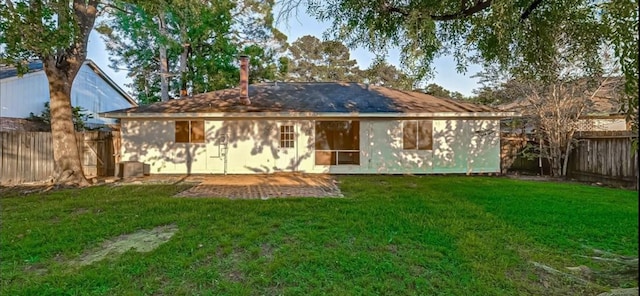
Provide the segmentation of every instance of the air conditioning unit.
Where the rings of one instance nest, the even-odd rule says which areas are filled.
[[[118,177],[122,178],[141,177],[145,175],[149,175],[150,171],[150,165],[141,162],[135,161],[125,161],[119,163]]]

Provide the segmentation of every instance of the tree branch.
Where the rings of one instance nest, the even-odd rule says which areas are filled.
[[[530,15],[542,2],[542,0],[534,0],[527,8],[522,14],[520,17],[520,20],[521,22],[527,19]]]
[[[440,16],[434,15],[429,16],[434,20],[438,21],[442,21],[453,20],[467,17],[484,10],[491,6],[492,0],[488,0],[484,1],[478,1],[472,6],[463,10],[453,14],[441,15]]]
[[[485,1],[478,1],[470,7],[465,8],[455,13],[442,15],[430,15],[429,17],[434,20],[439,21],[445,21],[459,19],[468,17],[474,14],[484,10],[491,6],[492,0],[487,0]],[[397,13],[403,16],[409,16],[409,13],[404,9],[400,7],[392,6],[385,2],[383,5],[384,10],[391,13]],[[542,0],[535,0],[538,1]]]
[[[116,10],[128,15],[132,15],[133,14],[132,12],[113,4],[106,3],[102,3],[103,7],[104,5],[104,10],[103,10],[99,12],[106,11],[109,9],[111,9]]]
[[[9,9],[12,13],[16,13],[15,12],[14,6],[11,0],[6,0],[8,10]]]

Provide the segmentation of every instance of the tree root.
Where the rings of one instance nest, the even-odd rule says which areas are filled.
[[[76,172],[72,170],[65,170],[60,173],[54,182],[60,186],[82,187],[86,187],[92,184],[83,176],[82,172]]]
[[[556,275],[562,276],[574,282],[576,282],[585,285],[595,285],[589,281],[573,275],[568,273],[563,272],[547,265],[533,261],[529,262],[534,265],[534,266],[543,270],[551,274]]]
[[[611,262],[620,264],[625,265],[638,267],[639,262],[638,258],[624,259],[613,258],[609,258],[594,256],[589,256],[577,255],[578,257],[587,258],[599,261]]]

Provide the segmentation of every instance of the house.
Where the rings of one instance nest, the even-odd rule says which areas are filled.
[[[581,132],[619,132],[630,131],[630,127],[627,122],[627,118],[625,114],[622,110],[621,101],[625,99],[622,97],[624,81],[621,77],[604,78],[601,86],[593,93],[589,94],[584,101],[584,109],[580,117],[577,122],[576,131]],[[515,119],[518,121],[522,121],[519,127],[515,127],[509,132],[527,135],[530,137],[535,134],[535,127],[531,122],[527,122],[528,114],[532,109],[531,102],[525,98],[519,98],[513,101],[496,106],[499,110],[517,112],[523,114],[523,119]],[[503,124],[507,126],[513,126],[509,119],[504,119]],[[584,80],[580,80],[576,83],[584,83]]]
[[[123,161],[138,161],[149,165],[151,174],[243,174],[289,172],[354,174],[377,174],[500,173],[500,119],[515,114],[507,112],[499,112],[489,107],[433,97],[426,94],[355,83],[263,83],[247,86],[245,77],[243,86],[238,89],[227,89],[164,102],[105,113],[104,117],[121,119],[121,156]]]
[[[15,68],[4,66],[0,67],[0,116],[2,124],[0,130],[20,129],[19,125],[25,123],[31,112],[39,116],[44,109],[44,104],[50,100],[49,94],[48,81],[41,62],[32,62],[28,66],[30,70],[20,78]],[[85,112],[94,116],[86,122],[90,126],[97,126],[116,123],[114,119],[100,117],[98,113],[137,106],[133,98],[124,91],[114,82],[91,60],[86,60],[80,69],[72,85],[71,102],[73,106],[80,106],[88,111]]]

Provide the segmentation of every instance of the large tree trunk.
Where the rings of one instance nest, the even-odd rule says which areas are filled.
[[[83,186],[90,185],[84,174],[77,142],[76,135],[72,119],[71,92],[72,83],[80,67],[77,63],[73,64],[66,63],[63,67],[59,68],[54,57],[44,61],[44,66],[49,84],[50,96],[51,128],[53,139],[53,146],[55,169],[55,178],[57,184],[63,184]]]
[[[169,94],[168,96],[169,86],[169,75],[167,53],[167,46],[160,41],[159,48],[160,76],[161,80],[161,101],[164,102],[169,100]],[[165,20],[164,16],[162,12],[158,15],[159,25],[159,29],[161,36],[167,36]]]
[[[184,43],[183,45],[183,49],[181,53],[180,60],[181,83],[180,97],[185,97],[188,95],[187,90],[187,62],[190,49],[190,47],[188,43]]]

